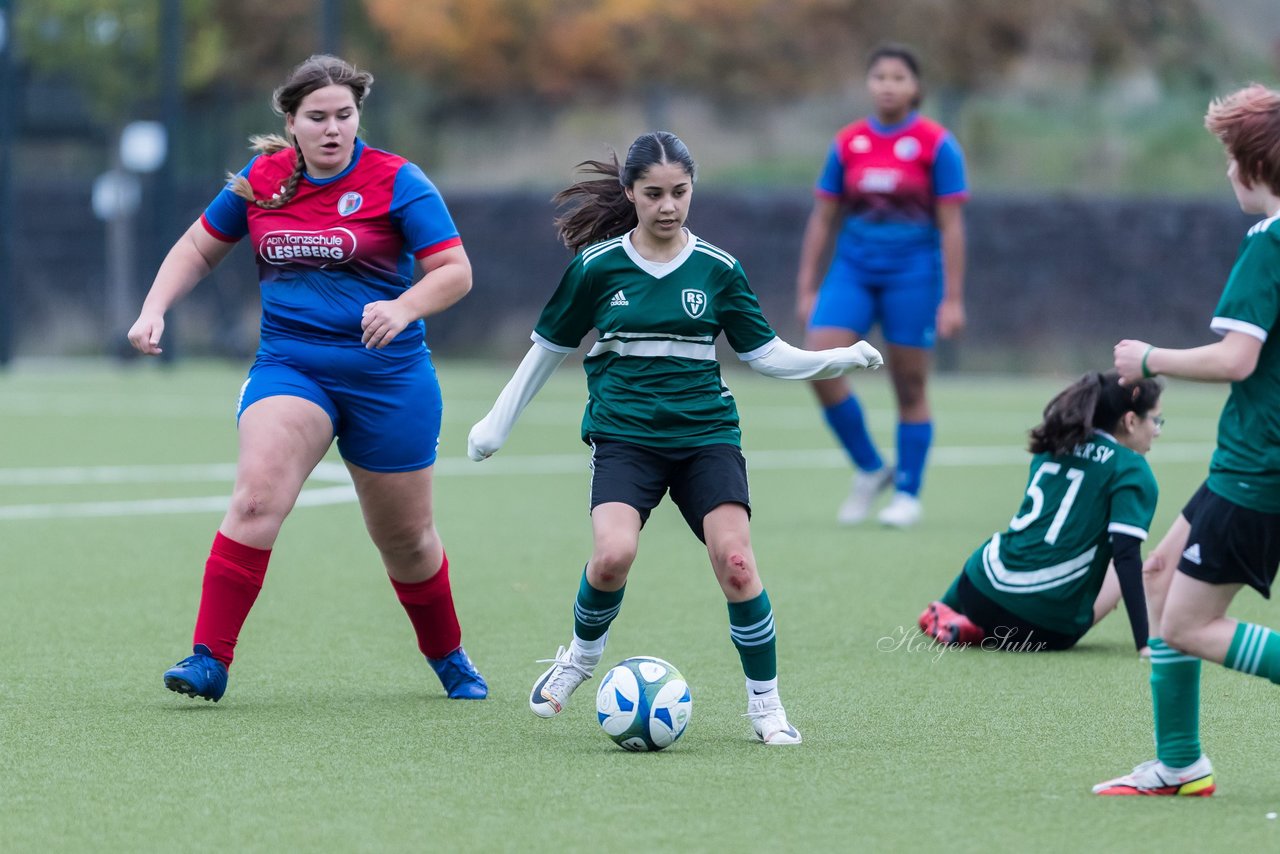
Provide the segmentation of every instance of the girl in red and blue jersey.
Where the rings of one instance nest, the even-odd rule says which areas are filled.
[[[369,147],[355,135],[373,76],[333,56],[317,55],[300,64],[273,96],[273,108],[284,117],[288,137],[254,137],[259,154],[238,173],[173,247],[162,264],[128,339],[147,355],[159,354],[166,310],[190,290],[246,236],[252,241],[262,287],[261,344],[238,401],[239,458],[233,496],[207,558],[192,654],[164,674],[169,690],[216,701],[222,697],[238,634],[261,588],[273,544],[305,481],[335,439],[352,478],[368,531],[417,635],[418,644],[451,698],[479,699],[487,696],[487,686],[464,652],[449,581],[448,562],[433,519],[432,480],[442,409],[439,385],[426,343],[423,319],[449,307],[470,291],[471,268],[457,230],[437,189],[417,166],[394,154]]]
[[[804,232],[797,281],[797,312],[808,331],[805,348],[820,349],[849,345],[863,338],[877,322],[888,345],[887,359],[898,404],[897,467],[885,465],[868,430],[862,409],[844,377],[812,382],[829,424],[856,467],[852,490],[837,514],[841,524],[862,522],[877,494],[893,485],[896,495],[878,516],[880,523],[903,528],[915,524],[921,516],[919,494],[934,429],[925,386],[936,336],[951,337],[964,326],[963,290],[965,241],[962,205],[968,196],[962,151],[948,130],[916,112],[922,96],[918,61],[911,51],[899,45],[884,45],[873,51],[868,62],[867,81],[875,112],[837,132],[816,187],[815,202]],[[832,257],[824,279],[820,270],[827,257]]]

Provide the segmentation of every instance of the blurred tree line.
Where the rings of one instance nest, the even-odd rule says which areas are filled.
[[[583,99],[649,94],[655,89],[690,91],[725,103],[758,105],[787,99],[846,80],[868,48],[889,34],[918,48],[929,63],[930,77],[949,90],[973,93],[1002,86],[1013,66],[1030,56],[1080,65],[1098,82],[1136,67],[1149,68],[1163,80],[1206,85],[1233,65],[1231,54],[1197,0],[666,0],[352,0],[342,4],[346,52],[359,60],[381,60],[384,45],[433,92],[439,110],[491,109],[517,102],[550,109]],[[67,75],[84,88],[95,114],[108,119],[155,93],[159,3],[130,0],[23,0],[16,29],[25,59],[35,71]],[[196,99],[221,85],[258,89],[316,49],[317,0],[183,0],[186,34],[183,86]]]
[[[1068,97],[1095,98],[1117,90],[1144,92],[1148,107],[1172,92],[1191,92],[1200,106],[1217,85],[1266,72],[1266,60],[1234,49],[1214,17],[1221,0],[271,0],[183,0],[182,89],[200,159],[231,167],[240,155],[206,150],[213,129],[235,125],[237,151],[243,152],[241,129],[264,130],[263,96],[302,58],[317,50],[322,5],[340,10],[341,54],[375,71],[382,94],[368,117],[381,144],[448,170],[443,134],[514,115],[545,125],[585,104],[635,103],[648,126],[669,126],[673,99],[698,98],[725,116],[750,116],[793,106],[816,93],[845,98],[860,87],[863,57],[874,44],[887,39],[909,43],[924,59],[929,111],[957,129],[978,170],[1006,168],[1013,183],[1023,178],[1008,158],[1025,147],[1019,134],[1037,132],[1050,147],[1061,131],[1090,125]],[[81,93],[84,115],[108,129],[157,110],[160,0],[19,0],[16,30],[21,62],[30,77],[51,77]],[[1032,155],[1025,166],[1048,181],[1069,180],[1077,160],[1068,151],[1043,168]],[[1182,133],[1199,125],[1180,108],[1174,120],[1182,130],[1140,152],[1143,157],[1186,149]],[[1007,112],[1016,97],[1041,100],[1040,114],[1057,113],[1060,125]],[[466,155],[476,138],[500,136],[487,128],[454,143],[452,153]],[[822,149],[807,142],[801,174],[808,180]],[[1105,139],[1086,159],[1104,163],[1109,153]],[[1163,117],[1138,117],[1159,132]],[[776,173],[790,183],[796,171]]]

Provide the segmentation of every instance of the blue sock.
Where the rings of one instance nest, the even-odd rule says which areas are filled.
[[[883,467],[883,462],[868,431],[862,409],[856,396],[851,395],[844,400],[832,406],[824,407],[824,414],[829,425],[857,468],[866,472],[876,471]]]
[[[933,426],[931,421],[917,423],[899,423],[897,430],[897,441],[898,459],[895,486],[897,490],[914,496],[919,494],[922,484],[926,459],[932,442]]]

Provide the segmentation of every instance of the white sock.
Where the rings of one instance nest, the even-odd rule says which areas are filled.
[[[600,660],[607,642],[608,632],[595,640],[584,640],[578,637],[575,633],[571,641],[570,650],[572,657],[586,663],[594,665]]]
[[[747,696],[749,701],[760,701],[768,699],[778,699],[778,680],[776,676],[774,679],[760,681],[749,679],[745,679]]]

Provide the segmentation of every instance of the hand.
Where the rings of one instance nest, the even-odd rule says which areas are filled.
[[[367,349],[382,349],[412,322],[418,318],[397,300],[371,302],[365,305],[361,316],[362,342]]]
[[[497,431],[493,429],[487,417],[474,425],[469,432],[467,446],[467,454],[470,459],[478,462],[487,459],[499,450],[507,437],[498,435]]]
[[[958,335],[964,328],[966,324],[966,317],[963,302],[958,299],[953,300],[944,300],[939,306],[936,319],[936,326],[938,337],[944,339],[948,339]]]
[[[1140,660],[1146,661],[1150,659],[1151,651],[1149,646],[1144,646],[1138,651]]]
[[[1120,375],[1120,385],[1125,385],[1143,380],[1142,361],[1151,345],[1143,341],[1124,339],[1116,344],[1113,351],[1115,371]]]
[[[860,340],[851,346],[843,349],[852,357],[850,361],[851,369],[877,369],[884,364],[883,357],[877,349],[864,340]]]
[[[163,352],[159,345],[165,327],[163,315],[144,311],[134,323],[127,334],[127,338],[132,346],[141,353],[147,355],[157,355]]]

